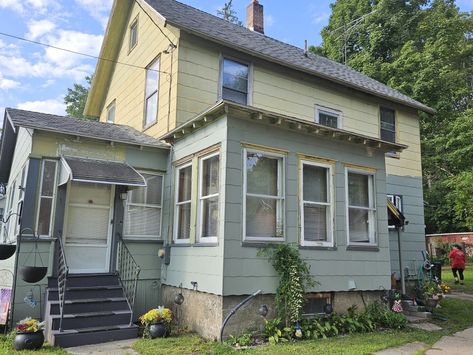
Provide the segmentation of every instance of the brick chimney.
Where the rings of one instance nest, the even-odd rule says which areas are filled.
[[[263,6],[256,0],[252,0],[252,3],[248,5],[247,10],[246,23],[246,27],[251,30],[259,33],[264,34],[264,21]]]

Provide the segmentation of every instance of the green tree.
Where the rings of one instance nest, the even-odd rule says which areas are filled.
[[[348,65],[436,109],[438,114],[432,116],[421,114],[421,135],[426,224],[430,232],[443,232],[473,229],[473,204],[466,201],[465,197],[468,191],[464,185],[473,179],[473,152],[469,147],[473,133],[472,91],[473,75],[473,22],[472,13],[461,13],[453,0],[337,0],[332,6],[332,14],[328,25],[322,32],[323,44],[318,50],[328,57]]]
[[[217,10],[217,15],[224,19],[225,20],[230,22],[241,26],[243,25],[241,21],[239,19],[236,12],[233,8],[232,0],[229,0],[229,1],[225,3],[223,7],[221,9]]]
[[[67,94],[64,98],[64,102],[66,105],[66,112],[69,116],[77,118],[89,118],[84,115],[84,110],[93,76],[86,76],[85,78],[87,87],[81,84],[75,83],[72,89],[70,88],[67,89]]]

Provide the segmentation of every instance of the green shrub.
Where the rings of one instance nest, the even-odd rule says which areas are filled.
[[[263,332],[263,336],[267,339],[270,344],[276,344],[282,342],[286,342],[293,338],[292,337],[294,333],[294,327],[286,327],[283,323],[280,318],[277,318],[272,320],[265,320],[265,326]]]
[[[373,302],[367,306],[365,312],[372,320],[375,326],[390,329],[400,329],[404,328],[407,324],[407,318],[401,313],[397,313],[390,310],[388,306],[379,302]]]
[[[236,336],[230,335],[228,339],[227,338],[226,343],[232,346],[238,346],[243,347],[252,345],[254,342],[254,332],[249,332],[245,333],[240,335],[241,336]]]

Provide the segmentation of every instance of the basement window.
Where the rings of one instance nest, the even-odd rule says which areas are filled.
[[[314,293],[305,295],[305,302],[303,307],[302,312],[303,317],[309,318],[315,316],[326,313],[325,312],[326,305],[331,304],[331,295],[327,293]]]
[[[225,58],[223,61],[222,88],[222,97],[223,99],[246,105],[248,104],[249,65]]]

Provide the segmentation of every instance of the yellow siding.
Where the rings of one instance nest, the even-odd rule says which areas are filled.
[[[81,156],[98,159],[109,160],[125,161],[125,146],[118,144],[112,145],[108,143],[95,140],[82,138],[78,140],[64,135],[57,134],[53,134],[46,132],[36,132],[33,143],[32,154],[39,157],[57,157],[62,155]]]
[[[115,123],[129,125],[139,130],[143,129],[146,69],[140,69],[146,67],[156,58],[160,56],[160,70],[171,74],[171,55],[162,53],[170,44],[144,11],[135,3],[128,20],[127,27],[121,46],[117,60],[118,62],[140,67],[136,68],[131,66],[116,64],[102,111],[100,121],[106,122],[107,108],[112,101],[116,99],[116,112]],[[176,104],[175,99],[171,99],[171,108],[169,114],[169,128],[168,126],[169,96],[170,89],[172,98],[176,97],[177,84],[176,78],[179,48],[173,51],[172,69],[173,75],[172,88],[169,74],[160,73],[157,123],[149,127],[144,132],[157,138],[174,127],[176,112]],[[129,26],[138,17],[138,42],[133,50],[129,53]],[[178,30],[160,26],[174,42],[178,44]]]

